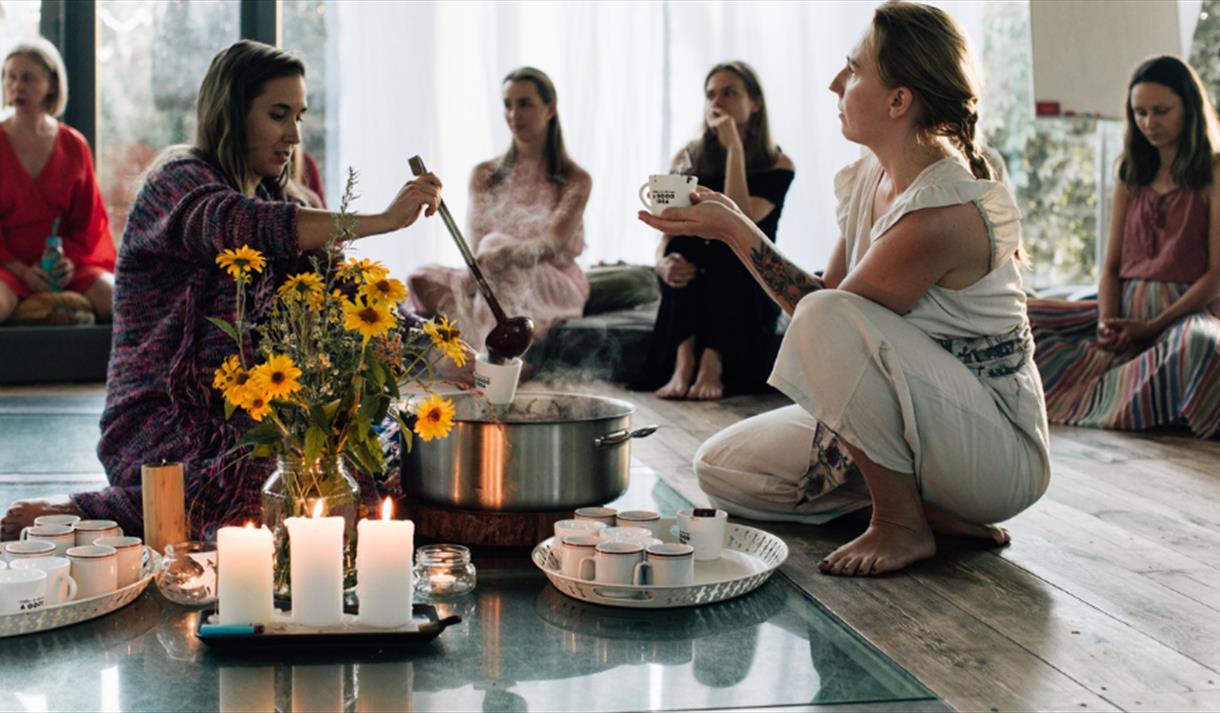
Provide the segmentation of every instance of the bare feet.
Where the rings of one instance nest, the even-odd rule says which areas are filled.
[[[686,399],[695,368],[695,361],[693,343],[693,337],[689,337],[679,345],[676,355],[674,371],[669,382],[653,393],[659,398],[666,399]]]
[[[962,519],[934,506],[925,504],[925,512],[930,529],[936,534],[948,536],[976,538],[989,540],[998,546],[1005,546],[1009,544],[1011,539],[1007,530],[994,524],[976,524]]]
[[[722,376],[723,368],[721,358],[718,352],[712,349],[705,349],[700,357],[699,368],[694,384],[690,386],[689,398],[696,400],[720,400],[723,396],[724,390]]]
[[[0,522],[0,540],[5,541],[19,539],[22,528],[32,525],[35,518],[45,515],[61,514],[84,515],[73,504],[67,494],[34,500],[17,501],[12,504]]]
[[[817,565],[821,573],[842,576],[871,576],[900,570],[917,561],[932,557],[936,551],[934,535],[927,525],[915,526],[874,519],[864,534],[835,550]]]

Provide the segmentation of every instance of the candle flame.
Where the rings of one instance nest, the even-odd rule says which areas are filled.
[[[248,520],[247,521],[244,525],[245,529],[253,529],[253,525],[252,521]]]
[[[312,512],[311,517],[314,518],[321,518],[324,512],[325,503],[323,498],[318,498],[315,502]]]
[[[393,519],[393,504],[390,497],[387,496],[383,501],[381,509],[381,520],[388,520]]]

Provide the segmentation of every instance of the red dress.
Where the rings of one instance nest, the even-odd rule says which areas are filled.
[[[55,217],[61,218],[58,233],[62,236],[65,255],[75,265],[75,273],[67,289],[84,293],[101,274],[114,272],[116,252],[109,228],[109,222],[96,179],[90,148],[80,133],[61,122],[51,156],[39,176],[32,179],[20,162],[5,131],[0,127],[0,263],[16,260],[31,266],[39,263]],[[30,289],[12,273],[0,266],[0,279],[20,297],[30,296]]]

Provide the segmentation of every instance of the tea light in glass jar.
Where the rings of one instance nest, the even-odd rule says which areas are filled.
[[[447,544],[421,546],[416,553],[415,578],[415,589],[421,593],[435,595],[457,595],[466,593],[474,589],[477,580],[475,567],[471,562],[469,549],[461,545]]]

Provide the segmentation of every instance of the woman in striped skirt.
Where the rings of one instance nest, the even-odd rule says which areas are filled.
[[[1036,359],[1045,386],[1048,417],[1054,423],[1129,430],[1184,424],[1203,439],[1220,433],[1220,198],[1220,181],[1216,180],[1220,139],[1214,112],[1195,70],[1172,56],[1150,59],[1138,67],[1128,87],[1125,150],[1119,164],[1107,250],[1097,301],[1069,302],[1033,299],[1028,308],[1036,342]]]

